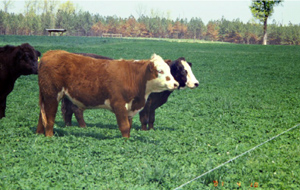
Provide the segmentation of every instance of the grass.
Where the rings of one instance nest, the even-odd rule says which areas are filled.
[[[171,95],[168,102],[156,111],[155,131],[141,131],[138,116],[134,118],[130,139],[126,141],[122,138],[113,114],[105,110],[86,110],[85,117],[88,127],[84,129],[77,127],[77,122],[73,119],[73,127],[65,127],[59,110],[57,114],[55,126],[55,137],[49,138],[35,134],[39,111],[37,76],[24,76],[18,79],[13,92],[8,96],[6,118],[0,120],[0,189],[173,189],[284,131],[300,122],[300,89],[299,85],[300,71],[300,46],[268,46],[204,43],[181,43],[152,40],[120,39],[77,37],[19,36],[0,36],[0,46],[8,44],[16,45],[27,42],[43,53],[51,49],[62,49],[73,52],[84,52],[95,53],[115,58],[138,59],[150,58],[151,54],[156,53],[167,59],[176,59],[183,56],[193,64],[193,71],[200,83],[198,89],[177,91]],[[299,128],[296,128],[236,160],[186,185],[181,189],[238,189],[239,185],[244,189],[300,189],[299,151]]]
[[[136,40],[134,39],[148,40],[155,41],[153,40],[160,41],[173,42],[182,43],[180,42],[189,43],[203,43],[208,44],[206,43],[222,44],[229,43],[227,42],[215,41],[211,41],[195,39],[178,39],[162,38],[149,38],[137,37],[139,38],[135,37],[125,37],[122,39],[131,39]]]

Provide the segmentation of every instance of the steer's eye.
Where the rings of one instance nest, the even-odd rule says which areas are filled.
[[[159,75],[160,74],[164,74],[164,71],[162,70],[158,70]]]

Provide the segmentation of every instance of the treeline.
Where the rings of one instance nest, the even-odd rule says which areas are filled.
[[[48,6],[41,9],[34,8],[34,6],[28,5],[25,13],[21,14],[8,13],[0,10],[0,35],[48,35],[45,29],[56,28],[68,29],[65,35],[76,36],[101,36],[109,34],[120,34],[124,37],[170,38],[187,39],[196,39],[214,41],[218,41],[248,44],[261,44],[263,32],[263,26],[254,22],[243,23],[238,19],[230,21],[224,18],[204,24],[201,18],[183,19],[172,20],[159,16],[148,16],[142,15],[138,18],[131,16],[127,18],[122,18],[115,16],[101,16],[98,14],[93,15],[86,11],[75,11],[75,7],[68,5],[62,6],[56,10],[54,7]],[[290,24],[286,26],[274,22],[268,25],[268,44],[300,45],[300,24],[296,25]]]

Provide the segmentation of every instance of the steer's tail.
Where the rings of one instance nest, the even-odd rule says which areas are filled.
[[[43,126],[46,127],[47,125],[47,119],[44,107],[44,101],[42,95],[41,97],[41,93],[39,97],[40,105],[41,117]]]

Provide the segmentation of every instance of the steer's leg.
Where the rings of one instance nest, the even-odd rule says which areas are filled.
[[[5,98],[0,100],[0,119],[4,117],[5,117],[6,102],[6,96]]]
[[[151,94],[148,98],[148,99],[142,111],[139,113],[140,117],[140,121],[142,125],[142,129],[141,127],[142,130],[147,130],[147,126],[149,122],[149,116],[152,103],[153,103],[152,97]]]
[[[84,120],[83,113],[84,110],[83,110],[79,108],[75,105],[73,103],[72,107],[72,111],[73,109],[74,114],[79,125],[79,126],[83,128],[86,127],[86,124]]]
[[[58,106],[58,102],[57,99],[53,98],[47,98],[49,99],[45,100],[43,104],[44,108],[44,112],[46,116],[45,131],[45,136],[49,136],[49,137],[53,136],[53,128],[56,114]]]
[[[144,108],[139,114],[140,118],[140,120],[142,127],[141,125],[141,130],[147,130],[148,120],[149,122],[149,117],[147,113],[148,110]]]
[[[40,112],[39,117],[38,124],[36,132],[38,134],[44,134],[45,132],[45,127],[43,121],[42,112],[45,113],[44,110],[44,104],[43,99],[41,95],[41,93],[39,93],[39,98]],[[46,119],[46,117],[44,114],[44,119]]]
[[[65,97],[62,99],[61,106],[61,110],[63,117],[66,126],[71,126],[72,124],[72,120],[71,122],[73,113],[72,106],[72,102],[68,99]]]
[[[39,134],[44,134],[44,128],[45,130],[42,120],[41,112],[39,115],[39,119],[36,133]]]
[[[128,117],[127,111],[124,105],[126,103],[122,104],[115,105],[112,107],[114,112],[115,113],[118,125],[123,137],[129,138],[130,136],[130,125]]]
[[[149,116],[149,130],[154,129],[155,114],[155,109],[151,108],[153,109],[150,109]]]

